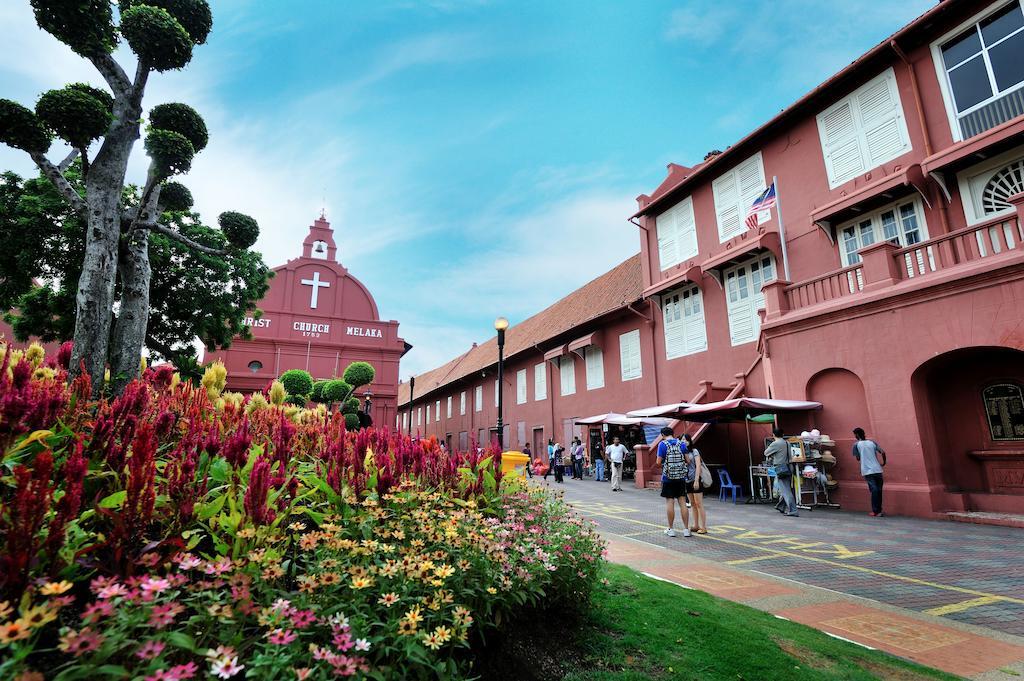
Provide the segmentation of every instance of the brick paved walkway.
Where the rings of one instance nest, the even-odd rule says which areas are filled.
[[[1024,675],[1024,530],[900,517],[872,518],[862,514],[823,509],[801,512],[801,518],[786,518],[766,505],[741,505],[707,499],[709,534],[690,538],[664,536],[664,503],[656,491],[628,488],[613,494],[606,483],[566,480],[565,485],[547,484],[560,491],[586,517],[593,519],[612,544],[610,558],[716,595],[745,602],[849,639],[961,675],[983,678],[1016,678],[998,670],[1006,668]],[[688,561],[698,561],[702,568],[695,573]]]

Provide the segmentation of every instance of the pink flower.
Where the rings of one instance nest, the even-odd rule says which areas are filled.
[[[97,593],[97,597],[100,599],[108,599],[120,596],[125,596],[128,594],[128,590],[124,585],[115,582],[100,589]]]
[[[177,603],[169,603],[164,605],[158,605],[153,608],[148,624],[158,629],[161,629],[173,623],[176,616],[185,610],[183,606]]]
[[[208,659],[214,660],[232,657],[237,657],[237,655],[234,648],[229,646],[219,646],[215,649],[208,649],[205,655]]]
[[[71,630],[64,634],[60,640],[59,649],[65,652],[69,652],[77,657],[96,650],[99,648],[103,641],[103,637],[87,627],[78,632]]]
[[[358,670],[358,665],[356,659],[343,655],[339,655],[332,658],[329,662],[334,667],[336,676],[353,676]]]
[[[184,553],[178,559],[178,567],[182,570],[190,570],[200,565],[202,562],[199,558],[190,553]]]
[[[230,558],[226,557],[222,557],[216,562],[211,561],[206,563],[204,567],[204,573],[211,575],[222,575],[232,570],[232,562]]]
[[[278,628],[268,633],[267,638],[270,643],[276,645],[287,645],[294,641],[297,637],[297,635],[294,631]]]
[[[294,627],[302,629],[309,626],[316,622],[317,618],[313,610],[295,610],[291,615],[291,620]]]
[[[155,640],[148,640],[136,651],[135,655],[141,659],[146,660],[151,660],[157,658],[161,654],[165,647],[165,643]]]
[[[370,642],[367,639],[361,638],[355,640],[355,650],[363,652],[370,650],[371,646]]]
[[[242,671],[245,666],[238,664],[237,657],[226,657],[215,660],[211,663],[211,667],[210,671],[212,675],[222,679],[228,679]]]
[[[109,617],[113,615],[114,609],[114,604],[109,601],[98,601],[88,605],[83,612],[82,617],[83,621],[90,623],[95,622],[104,617]]]
[[[153,595],[163,592],[171,586],[170,582],[166,579],[162,578],[150,577],[143,581],[140,586],[141,590],[146,594]]]
[[[295,671],[297,681],[304,681],[309,678],[313,670],[310,668],[293,668],[294,673]]]

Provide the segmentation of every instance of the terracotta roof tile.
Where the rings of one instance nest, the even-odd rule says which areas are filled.
[[[510,359],[591,320],[623,307],[640,299],[642,291],[640,256],[636,254],[607,272],[574,291],[547,308],[507,330],[505,346],[506,357]],[[423,396],[441,387],[496,364],[497,360],[497,339],[493,337],[482,344],[475,346],[441,366],[416,376],[416,395]],[[405,405],[409,400],[409,382],[403,382],[399,384],[398,405]]]

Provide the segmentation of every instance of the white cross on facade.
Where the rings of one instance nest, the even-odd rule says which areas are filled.
[[[318,301],[318,291],[320,287],[326,288],[330,286],[330,283],[325,281],[321,281],[319,277],[319,272],[315,271],[312,279],[305,279],[301,280],[301,284],[311,286],[312,288],[310,305],[311,309],[316,309]]]

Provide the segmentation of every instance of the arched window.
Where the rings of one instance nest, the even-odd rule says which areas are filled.
[[[981,201],[984,215],[1000,213],[1013,208],[1008,199],[1013,195],[1024,192],[1024,158],[1011,163],[997,171],[986,183],[982,192]]]
[[[1018,383],[999,383],[989,385],[983,389],[982,394],[992,441],[1024,440],[1024,391]]]
[[[253,360],[248,363],[248,368],[252,373],[256,373],[263,369],[263,363],[257,360]]]

